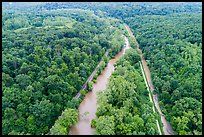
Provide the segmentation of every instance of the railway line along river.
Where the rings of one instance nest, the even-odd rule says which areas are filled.
[[[119,58],[124,54],[126,50],[130,48],[129,43],[127,37],[125,37],[125,43],[124,47],[113,59],[109,60],[108,64],[107,65],[101,74],[102,75],[99,75],[96,81],[97,82],[93,84],[93,88],[92,91],[87,93],[84,99],[81,103],[78,109],[79,111],[79,120],[77,124],[71,127],[69,134],[72,135],[92,135],[95,130],[95,128],[92,128],[91,125],[91,120],[97,117],[96,116],[95,114],[97,109],[97,98],[96,93],[101,91],[102,90],[106,89],[106,86],[108,79],[111,75],[114,70],[114,65]],[[84,116],[81,116],[81,115],[86,112],[90,112],[86,115]]]

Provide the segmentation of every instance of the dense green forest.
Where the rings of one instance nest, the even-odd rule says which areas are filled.
[[[121,39],[123,35],[123,31],[119,22],[115,19],[100,18],[91,11],[86,11],[78,9],[72,9],[68,10],[47,11],[36,13],[28,13],[21,11],[15,11],[4,10],[2,17],[2,54],[3,58],[2,63],[2,84],[3,88],[2,105],[2,111],[3,115],[2,119],[3,129],[3,134],[46,134],[66,107],[77,109],[81,99],[77,101],[73,98],[77,93],[88,77],[92,72],[104,54],[106,50],[109,50],[109,56],[111,57],[121,50],[125,40]]]
[[[150,16],[148,15],[140,17],[127,18],[125,21],[133,28],[135,36],[137,37],[138,42],[144,53],[145,58],[149,60],[149,65],[155,88],[155,92],[159,94],[160,106],[163,107],[162,110],[173,127],[174,131],[178,134],[201,134],[202,130],[202,86],[201,82],[202,76],[202,60],[201,62],[202,54],[202,22],[201,18],[202,14],[184,13],[177,13],[164,16]]]
[[[202,28],[202,3],[196,2],[112,2],[107,3],[89,2],[73,2],[21,3],[15,2],[11,3],[3,2],[2,11],[2,127],[2,133],[6,135],[27,134],[68,134],[69,128],[78,121],[78,107],[84,96],[89,90],[83,91],[83,94],[77,101],[74,97],[88,78],[104,55],[107,50],[109,53],[98,73],[105,67],[109,58],[113,58],[122,48],[124,44],[123,34],[127,36],[127,32],[124,27],[124,23],[128,24],[133,32],[137,40],[150,69],[151,75],[155,89],[154,94],[159,94],[159,103],[162,111],[173,128],[174,134],[185,135],[192,135],[202,134]],[[107,89],[99,95],[98,102],[100,107],[97,110],[97,118],[92,121],[92,126],[96,128],[96,134],[139,135],[137,134],[154,135],[158,134],[155,119],[159,117],[151,111],[153,104],[149,103],[148,92],[145,87],[138,61],[140,60],[139,56],[136,50],[135,42],[129,38],[129,42],[134,49],[129,50],[116,64],[116,69],[109,80]],[[91,84],[89,83],[88,89],[91,89]]]
[[[92,120],[92,126],[97,128],[95,134],[104,135],[159,135],[155,119],[159,116],[153,113],[152,106],[153,105],[149,100],[148,92],[145,86],[145,82],[144,81],[139,63],[140,57],[138,52],[133,49],[129,49],[125,55],[118,60],[115,66],[116,68],[114,72],[111,76],[108,83],[107,89],[103,92],[99,92],[98,102],[99,106],[96,113],[97,119]]]

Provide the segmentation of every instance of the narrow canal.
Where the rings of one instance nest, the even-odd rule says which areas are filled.
[[[166,119],[164,113],[163,115],[160,109],[158,97],[158,95],[153,95],[153,100],[154,98],[155,105],[157,109],[158,110],[161,117],[161,119],[163,126],[163,130],[165,135],[174,135],[174,132],[170,124]],[[138,51],[140,54],[141,61],[144,69],[145,74],[147,78],[147,82],[150,88],[151,93],[154,89],[154,86],[152,82],[151,75],[146,61],[143,56],[142,52],[139,47],[139,45],[136,40],[136,44]],[[134,38],[134,36],[131,30],[128,25],[125,25],[125,26],[128,31],[130,36]]]
[[[102,75],[99,75],[96,81],[97,82],[93,84],[93,88],[92,91],[87,93],[84,99],[81,103],[78,110],[79,110],[79,115],[80,115],[86,112],[90,112],[87,115],[79,117],[79,122],[75,125],[71,127],[69,135],[92,135],[95,130],[95,128],[92,128],[91,125],[91,120],[97,117],[96,116],[95,114],[97,109],[97,103],[96,105],[97,99],[96,92],[100,92],[102,90],[106,89],[106,86],[108,79],[111,75],[114,70],[114,65],[119,58],[124,54],[126,50],[130,48],[129,43],[127,37],[125,37],[125,44],[123,49],[112,59],[108,62],[108,64],[101,74]]]

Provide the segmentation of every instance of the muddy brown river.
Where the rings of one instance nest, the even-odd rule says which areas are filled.
[[[96,105],[97,99],[96,93],[101,91],[102,90],[106,89],[106,86],[108,79],[111,75],[114,70],[114,65],[119,58],[124,54],[126,50],[130,48],[129,43],[127,37],[125,37],[125,43],[124,48],[114,57],[115,58],[110,60],[105,68],[101,74],[102,75],[99,75],[96,81],[97,82],[93,84],[93,88],[92,91],[87,93],[84,99],[81,103],[78,110],[79,110],[79,120],[77,124],[71,127],[69,134],[72,135],[92,135],[95,130],[95,128],[92,128],[91,125],[91,120],[97,117],[96,116],[95,114],[97,109],[97,103]],[[84,116],[81,116],[81,115],[86,112],[88,112],[88,114]]]

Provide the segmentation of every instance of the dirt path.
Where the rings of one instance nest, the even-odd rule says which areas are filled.
[[[87,83],[92,80],[94,76],[99,68],[103,60],[102,58],[101,60],[95,69],[89,77],[80,90],[75,97],[77,100],[80,96],[81,89],[82,90],[83,90],[87,88]],[[104,56],[107,56],[108,55],[108,51],[107,50]]]
[[[161,117],[161,118],[163,125],[163,130],[166,136],[167,135],[173,135],[174,133],[172,128],[169,122],[165,119],[165,115],[161,112],[161,110],[159,106],[158,99],[158,95],[156,94],[157,95],[153,95],[154,100],[155,104],[156,107]]]
[[[154,103],[160,115],[163,126],[163,130],[165,135],[174,135],[174,133],[170,124],[165,118],[165,116],[163,115],[159,106],[158,96],[157,95],[153,95]],[[150,86],[150,91],[151,93],[154,89],[154,87],[152,81],[150,72],[145,59],[144,58],[142,52],[139,48],[139,45],[137,41],[136,40],[136,44],[139,54],[140,52],[140,56],[142,63],[142,65],[144,69],[146,76],[145,81],[147,77],[147,82],[145,82],[148,90],[149,92],[149,88]],[[134,38],[135,38],[133,34],[128,25],[125,25],[125,26],[128,31],[130,36]],[[150,100],[152,103],[152,99],[149,93]],[[155,111],[154,109],[153,107],[153,111]],[[158,121],[157,122],[158,124]]]
[[[149,93],[149,98],[151,103],[153,103],[152,98],[150,92],[149,87],[147,83],[147,81],[145,77],[145,75],[141,64],[139,61],[142,72],[143,77],[145,81],[146,87]],[[156,118],[156,121],[157,127],[159,131],[159,135],[162,135],[161,131],[158,120]],[[154,113],[155,113],[155,109],[153,105],[152,108]]]

